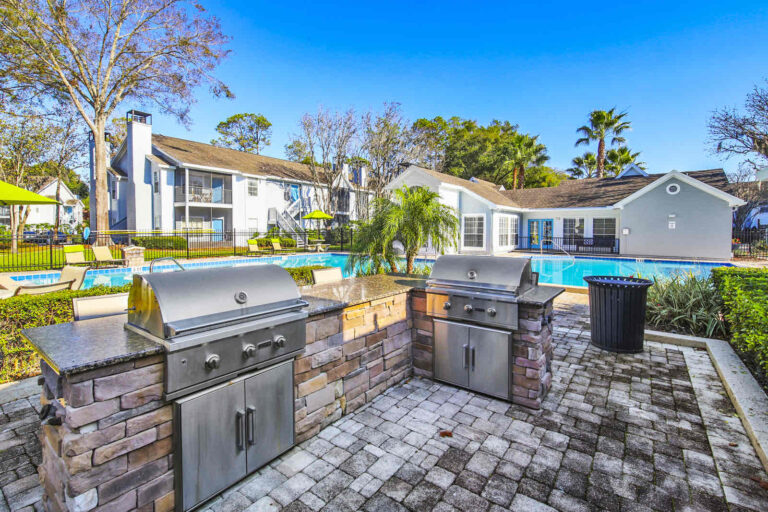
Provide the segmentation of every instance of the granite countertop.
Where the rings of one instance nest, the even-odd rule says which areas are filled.
[[[311,285],[300,288],[303,299],[309,302],[308,312],[310,316],[327,312],[407,292],[413,289],[424,289],[426,279],[406,276],[390,275],[375,275],[356,278],[345,279],[337,282],[318,285]]]
[[[164,349],[161,345],[125,328],[126,314],[34,328],[25,329],[21,332],[49,365],[61,375],[69,375],[162,353]],[[343,280],[336,283],[300,287],[303,298],[309,303],[308,312],[311,316],[406,292],[414,288],[424,288],[424,279],[402,276],[378,275]]]
[[[61,375],[69,375],[145,357],[163,352],[163,346],[123,327],[128,317],[124,314],[73,322],[26,329],[21,332],[47,363]]]

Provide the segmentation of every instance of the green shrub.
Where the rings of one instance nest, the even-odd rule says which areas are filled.
[[[653,286],[649,288],[647,301],[646,318],[648,325],[660,330],[696,336],[726,338],[727,330],[721,314],[722,303],[712,278],[697,277],[693,273],[665,278],[655,279]]]
[[[21,334],[21,329],[68,322],[73,320],[72,298],[77,297],[100,295],[127,292],[130,285],[119,287],[98,286],[85,290],[56,292],[43,295],[29,295],[8,298],[0,301],[0,355],[3,359],[0,363],[0,383],[15,380],[34,375],[39,373],[39,357]]]
[[[286,269],[299,286],[310,284],[313,284],[312,274],[312,270],[325,268],[329,268],[327,266],[319,265],[314,265],[310,266],[306,266],[290,268],[286,268]]]
[[[746,363],[764,384],[768,381],[768,269],[729,269],[716,269],[716,283],[723,300],[725,317],[731,332],[731,344],[740,354]]]
[[[259,248],[271,249],[272,247],[271,242],[273,238],[280,240],[281,247],[286,248],[295,248],[297,244],[293,238],[287,237],[267,237],[263,238],[258,238],[254,239],[257,243]]]
[[[39,357],[28,343],[21,335],[21,329],[51,325],[73,321],[72,298],[129,292],[131,284],[119,287],[97,286],[86,290],[54,292],[42,295],[29,295],[0,299],[0,373],[0,383],[8,382],[39,374]],[[327,268],[320,265],[290,268],[286,269],[298,285],[312,284],[312,269]]]
[[[187,248],[187,242],[185,238],[181,236],[155,236],[143,237],[139,236],[131,238],[131,243],[135,245],[143,247],[147,249],[166,249],[183,250]]]

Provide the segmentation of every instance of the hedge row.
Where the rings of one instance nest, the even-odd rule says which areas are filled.
[[[0,383],[16,380],[39,374],[39,357],[35,354],[33,349],[21,335],[21,329],[44,326],[73,321],[72,298],[88,296],[102,295],[127,292],[130,288],[130,284],[119,287],[99,286],[84,290],[55,292],[43,295],[29,295],[8,298],[0,301],[0,375]],[[312,269],[325,268],[322,266],[307,266],[286,269],[300,286],[312,282]]]
[[[723,300],[724,314],[731,333],[731,343],[763,384],[768,383],[768,269],[742,268],[715,268],[712,273],[714,281]]]
[[[282,248],[295,248],[297,244],[295,239],[288,237],[266,237],[262,238],[251,239],[256,241],[259,248],[263,248],[272,249],[272,240],[275,239],[279,240]]]
[[[131,238],[131,243],[134,245],[143,247],[147,249],[168,249],[183,250],[187,248],[187,242],[185,238],[180,236],[156,236],[144,237],[138,236]]]

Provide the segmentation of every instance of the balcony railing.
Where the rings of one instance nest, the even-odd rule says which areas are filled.
[[[548,252],[556,253],[566,251],[572,254],[619,254],[619,239],[608,236],[599,236],[590,238],[575,236],[559,237],[555,237],[543,235],[519,236],[517,247],[520,250],[526,250]]]
[[[189,186],[189,190],[185,200],[185,186],[175,186],[175,202],[207,203],[210,204],[232,204],[232,190],[224,188],[214,188],[194,186]]]

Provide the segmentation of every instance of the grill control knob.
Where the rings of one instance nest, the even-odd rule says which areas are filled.
[[[474,312],[473,311],[474,307],[470,304],[468,304],[464,306],[464,311],[468,313]]]
[[[257,350],[256,346],[252,344],[250,344],[243,348],[243,356],[247,358],[253,357],[256,354]]]
[[[205,367],[208,369],[215,369],[219,368],[220,364],[220,357],[215,354],[213,355],[208,356],[205,362]]]
[[[488,308],[487,311],[488,315],[492,317],[496,316],[497,310],[496,312],[495,308]]]
[[[276,348],[280,348],[284,346],[285,344],[286,339],[284,336],[280,335],[276,337],[275,337],[273,341],[273,346]]]
[[[449,310],[451,307],[451,303],[447,301],[443,304],[443,309],[445,310]]]

